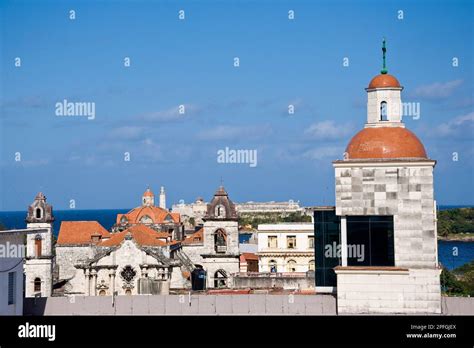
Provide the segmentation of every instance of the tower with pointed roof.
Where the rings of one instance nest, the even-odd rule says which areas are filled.
[[[24,271],[25,269],[25,297],[31,297],[37,296],[46,297],[51,296],[52,290],[52,272],[53,262],[52,245],[53,225],[54,219],[52,206],[47,203],[45,195],[40,191],[36,196],[32,204],[28,207],[28,211],[26,219],[27,225],[27,229],[34,229],[36,233],[28,233],[26,239],[26,257]]]
[[[208,288],[223,288],[232,286],[229,282],[231,274],[239,271],[239,239],[237,215],[235,205],[230,199],[223,185],[221,185],[215,193],[213,198],[207,208],[207,213],[204,218],[203,235],[203,248],[201,256],[203,261],[203,266],[207,273]]]
[[[351,139],[341,160],[334,161],[336,188],[336,213],[340,218],[341,265],[335,269],[337,276],[338,309],[340,313],[441,313],[440,275],[437,251],[436,204],[434,199],[433,174],[436,161],[429,158],[422,143],[415,134],[407,129],[402,121],[401,94],[402,88],[396,77],[388,74],[385,62],[385,39],[383,45],[383,68],[380,74],[373,78],[366,89],[368,95],[367,118],[364,128]],[[360,292],[359,284],[365,284],[364,294]],[[358,247],[362,255],[352,255]]]

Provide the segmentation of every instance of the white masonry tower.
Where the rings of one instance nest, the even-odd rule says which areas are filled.
[[[46,203],[46,197],[40,191],[35,198],[34,202],[29,206],[26,220],[27,224],[27,229],[34,229],[36,233],[28,233],[26,244],[27,248],[25,266],[25,297],[36,297],[34,296],[49,297],[52,293],[52,239],[54,218],[53,213],[52,206]]]
[[[163,209],[166,209],[166,195],[164,186],[161,186],[160,190],[159,199],[159,207]]]

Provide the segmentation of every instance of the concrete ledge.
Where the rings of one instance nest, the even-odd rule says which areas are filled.
[[[390,266],[385,267],[357,266],[338,266],[334,268],[335,274],[402,274],[404,275],[409,274],[409,270],[407,268],[393,267],[388,267]]]

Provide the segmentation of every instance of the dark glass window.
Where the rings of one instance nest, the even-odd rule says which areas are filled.
[[[9,272],[8,275],[8,305],[10,305],[15,304],[16,286],[16,272]]]
[[[348,266],[394,266],[394,246],[393,223],[393,216],[347,216],[347,223]]]
[[[340,254],[335,253],[340,242],[340,217],[335,215],[335,210],[314,210],[315,232],[315,278],[316,286],[336,286],[336,275],[333,268],[340,264]]]
[[[34,292],[41,292],[41,279],[39,278],[35,278],[34,281]]]

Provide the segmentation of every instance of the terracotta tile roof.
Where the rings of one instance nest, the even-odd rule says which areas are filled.
[[[347,157],[348,160],[355,159],[376,159],[407,158],[413,158],[426,159],[427,155],[424,146],[414,133],[405,128],[399,127],[378,127],[376,128],[365,128],[356,134],[351,140],[346,149]]]
[[[201,244],[204,242],[203,237],[203,228],[200,229],[186,238],[186,239],[182,241],[182,244],[186,245],[193,244]]]
[[[144,193],[143,196],[146,197],[154,197],[154,195],[152,191],[150,191],[152,190],[148,188]]]
[[[383,88],[387,88],[392,87],[399,88],[401,87],[399,82],[396,77],[393,76],[389,74],[379,74],[372,79],[369,84],[368,89]]]
[[[164,209],[156,206],[141,206],[135,208],[131,210],[125,214],[118,214],[117,217],[116,223],[120,225],[122,217],[126,218],[128,223],[132,224],[136,223],[140,223],[140,219],[145,216],[149,216],[153,223],[162,223],[166,222],[166,218],[169,216],[174,223],[180,223],[180,213],[171,213]]]
[[[110,237],[110,233],[97,221],[63,221],[61,224],[57,242],[58,245],[75,244],[90,244],[92,239],[92,235],[100,235],[102,239]]]
[[[124,239],[127,234],[130,233],[132,237],[137,243],[142,246],[161,246],[170,245],[178,243],[177,241],[172,241],[168,242],[164,241],[171,236],[167,233],[163,232],[158,232],[146,226],[146,225],[139,224],[131,227],[121,232],[112,234],[110,239],[104,241],[97,245],[102,246],[116,246],[120,244]]]

